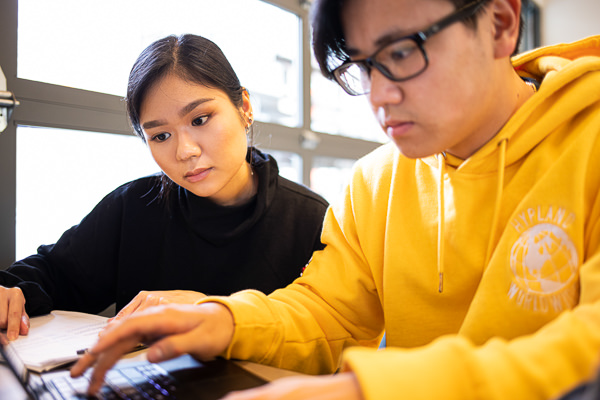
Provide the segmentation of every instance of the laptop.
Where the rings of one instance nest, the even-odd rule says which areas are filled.
[[[96,397],[89,397],[85,395],[88,384],[89,371],[81,378],[71,378],[67,370],[38,374],[30,374],[11,343],[0,332],[0,352],[10,369],[17,378],[31,400],[105,399],[180,399],[217,400],[231,391],[252,388],[267,382],[231,361],[220,358],[206,362],[201,362],[188,355],[181,356],[172,360],[154,364],[147,361],[122,361],[107,373],[105,384]]]

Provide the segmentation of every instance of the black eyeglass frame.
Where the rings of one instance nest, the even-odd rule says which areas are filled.
[[[395,82],[405,81],[413,78],[419,75],[425,71],[430,63],[424,47],[425,42],[432,36],[452,24],[466,19],[474,15],[487,0],[476,0],[465,5],[453,13],[430,26],[429,28],[409,35],[394,39],[382,45],[371,56],[361,60],[356,60],[352,61],[348,58],[345,62],[332,71],[333,76],[338,84],[349,94],[355,96],[366,94],[370,92],[359,93],[346,86],[343,79],[341,77],[344,72],[353,65],[362,66],[369,72],[374,67],[388,79]],[[417,72],[406,77],[398,78],[394,77],[385,66],[374,60],[380,52],[390,45],[404,40],[412,40],[422,54],[425,62],[423,68]]]

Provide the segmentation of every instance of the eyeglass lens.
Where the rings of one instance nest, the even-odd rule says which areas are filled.
[[[361,63],[349,63],[347,67],[338,71],[338,81],[348,92],[355,95],[368,93],[371,85],[370,70],[374,66],[386,77],[393,80],[401,80],[409,78],[418,74],[426,68],[426,60],[424,55],[416,43],[411,39],[406,38],[391,43],[379,50],[374,56],[372,60],[372,67]]]

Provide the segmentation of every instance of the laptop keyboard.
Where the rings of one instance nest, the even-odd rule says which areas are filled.
[[[103,399],[159,400],[168,399],[175,399],[175,385],[174,378],[161,368],[153,363],[135,366],[110,370],[105,377],[105,384],[100,391],[96,398]],[[51,381],[54,386],[64,399],[86,399],[95,398],[81,394],[86,392],[89,382],[87,376],[76,378],[56,378]]]

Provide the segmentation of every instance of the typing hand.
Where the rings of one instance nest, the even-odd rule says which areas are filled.
[[[187,305],[175,304],[152,307],[113,324],[100,337],[98,341],[71,369],[71,376],[76,377],[81,376],[88,368],[95,366],[90,378],[89,394],[95,394],[102,385],[105,374],[118,360],[122,356],[141,342],[146,344],[154,342],[148,349],[147,357],[150,362],[160,362],[188,353],[201,360],[213,358],[223,352],[232,340],[234,329],[233,316],[225,306],[215,303],[204,303],[200,305]]]
[[[199,292],[183,290],[172,290],[170,291],[141,291],[114,317],[108,320],[107,328],[111,326],[114,322],[124,319],[134,313],[142,311],[157,305],[172,304],[194,304],[199,300],[207,296]]]
[[[7,336],[9,340],[14,340],[18,338],[19,334],[24,335],[28,334],[30,325],[29,318],[25,310],[25,299],[23,293],[20,288],[16,287],[12,288],[7,288],[0,285],[0,329],[7,329]]]
[[[355,375],[350,372],[329,376],[314,376],[282,378],[266,385],[256,388],[243,391],[231,393],[222,400],[274,400],[278,399],[293,400],[302,400],[306,399],[317,400],[332,400],[336,399],[351,400],[363,400],[363,398]]]

